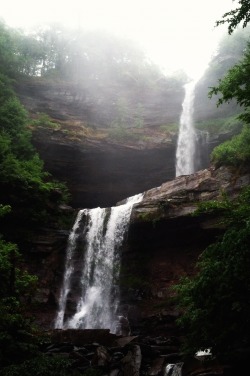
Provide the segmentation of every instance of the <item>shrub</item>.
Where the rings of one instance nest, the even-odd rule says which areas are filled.
[[[241,133],[235,136],[230,140],[225,142],[214,149],[211,155],[212,162],[217,166],[225,165],[230,166],[239,167],[244,166],[248,164],[250,160],[250,130],[249,126],[245,125]]]
[[[211,348],[214,354],[228,353],[238,348],[250,346],[250,301],[249,297],[250,285],[250,277],[249,273],[250,263],[250,189],[248,188],[242,192],[238,199],[230,204],[229,199],[223,207],[227,212],[225,219],[226,230],[221,239],[207,248],[201,255],[197,265],[197,275],[193,278],[184,278],[176,288],[180,307],[184,311],[178,323],[185,329],[186,338],[185,347],[187,352],[193,353],[200,349]]]
[[[3,369],[0,376],[35,376],[33,375],[40,376],[62,376],[77,375],[78,373],[72,369],[72,360],[67,359],[57,356],[53,357],[49,357],[45,355],[41,356],[38,356],[33,359],[27,360],[21,364],[17,365],[12,365]]]

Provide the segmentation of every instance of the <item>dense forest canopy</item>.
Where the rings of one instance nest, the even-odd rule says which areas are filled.
[[[182,100],[184,94],[183,85],[187,80],[187,76],[182,70],[167,77],[158,66],[154,64],[140,47],[129,39],[118,37],[103,31],[88,31],[80,29],[67,29],[62,26],[56,25],[41,28],[27,35],[19,31],[14,31],[3,25],[1,26],[15,48],[14,54],[16,60],[13,75],[19,75],[20,87],[22,78],[24,88],[27,81],[35,83],[41,88],[43,84],[63,102],[68,102],[82,114],[82,120],[91,127],[121,129],[151,125],[153,117],[150,112],[155,111],[157,117],[159,112],[161,118],[153,124],[165,125],[167,109],[173,105],[168,103],[174,100],[174,104],[177,108],[175,116],[170,114],[171,119],[166,121],[177,123]],[[161,107],[157,114],[157,106]],[[48,115],[53,116],[53,111]]]
[[[4,51],[7,45],[10,50],[9,57],[4,58],[3,64],[9,59],[10,65],[5,73],[20,74],[27,76],[32,76],[52,78],[75,82],[80,86],[92,85],[97,81],[101,80],[103,84],[110,80],[126,81],[131,82],[140,82],[146,85],[154,85],[157,81],[166,79],[166,82],[174,84],[176,80],[185,80],[185,76],[176,78],[172,76],[168,81],[158,66],[154,64],[138,45],[128,39],[117,37],[107,32],[101,31],[86,31],[81,29],[71,30],[58,25],[49,26],[41,28],[32,33],[27,35],[19,31],[13,30],[1,23],[1,30],[2,38],[1,47]]]

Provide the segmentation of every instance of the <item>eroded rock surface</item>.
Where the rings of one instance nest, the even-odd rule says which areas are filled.
[[[174,294],[172,287],[183,274],[191,275],[195,272],[194,267],[198,257],[205,248],[215,240],[217,236],[223,233],[224,229],[219,222],[217,217],[203,213],[197,216],[192,215],[196,209],[198,202],[209,200],[216,200],[222,198],[222,193],[226,193],[231,196],[236,196],[241,188],[250,183],[250,175],[237,176],[227,168],[216,169],[210,168],[188,176],[181,176],[158,187],[145,192],[143,201],[135,205],[132,212],[130,227],[123,247],[120,284],[121,294],[121,305],[119,314],[129,319],[131,333],[138,333],[160,335],[166,332],[176,335],[175,321],[179,314],[172,302],[171,298]],[[49,229],[44,229],[33,243],[32,251],[27,257],[30,271],[39,276],[39,289],[36,299],[39,304],[38,310],[35,314],[39,323],[44,327],[51,327],[55,318],[59,294],[63,276],[67,238],[67,234],[58,234],[49,233]]]
[[[178,315],[170,299],[174,294],[172,287],[182,275],[190,275],[194,273],[194,266],[198,257],[205,248],[215,240],[217,236],[223,233],[224,229],[217,216],[206,213],[193,216],[199,202],[222,199],[222,195],[226,193],[231,197],[236,196],[241,188],[250,183],[250,174],[236,177],[229,169],[223,168],[216,169],[210,168],[188,176],[181,176],[172,181],[167,182],[158,187],[145,192],[144,199],[133,208],[128,236],[122,258],[121,288],[122,292],[122,306],[123,314],[129,317],[131,325],[135,327],[141,322],[141,318],[158,313],[162,318],[163,327],[167,327],[172,322],[165,319]],[[151,328],[147,324],[147,330],[154,332],[154,323]],[[157,327],[159,331],[164,329]]]

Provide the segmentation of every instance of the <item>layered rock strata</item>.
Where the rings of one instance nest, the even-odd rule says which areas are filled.
[[[237,176],[227,168],[210,168],[188,176],[181,176],[158,187],[145,192],[143,201],[135,205],[132,212],[130,227],[124,244],[121,259],[121,276],[120,280],[121,298],[120,314],[128,317],[133,331],[148,334],[160,335],[171,328],[174,334],[172,323],[179,314],[172,302],[171,298],[174,294],[172,287],[179,279],[183,275],[195,273],[194,265],[202,251],[218,237],[225,230],[216,217],[205,213],[193,216],[199,202],[211,200],[219,200],[225,192],[232,197],[237,195],[242,187],[250,184],[250,175]],[[33,245],[32,263],[29,258],[32,272],[39,275],[40,287],[37,299],[40,303],[39,312],[36,312],[37,318],[41,325],[48,327],[53,325],[63,276],[66,247],[66,234],[56,235],[64,235],[60,242],[56,244],[52,232],[49,237],[47,229]],[[155,317],[162,319],[156,322]],[[148,319],[145,325],[143,319]],[[64,238],[64,249],[62,243]]]
[[[199,202],[214,200],[220,200],[225,193],[231,197],[237,196],[242,187],[250,184],[250,175],[237,176],[227,168],[210,168],[188,176],[181,176],[172,181],[167,182],[158,187],[145,192],[143,201],[135,205],[132,214],[128,236],[122,257],[121,289],[123,314],[128,316],[131,322],[135,327],[139,324],[142,317],[148,317],[157,313],[163,316],[170,314],[178,314],[170,299],[174,294],[172,287],[182,275],[192,275],[195,271],[194,266],[200,253],[219,236],[224,230],[218,218],[213,215],[206,213],[194,215]],[[147,326],[147,330],[156,330]],[[160,332],[164,332],[164,328],[160,328]]]

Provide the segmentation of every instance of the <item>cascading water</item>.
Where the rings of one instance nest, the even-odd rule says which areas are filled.
[[[122,244],[129,222],[133,205],[141,201],[144,195],[140,194],[127,199],[125,204],[108,209],[104,208],[86,209],[80,211],[78,215],[69,238],[63,284],[61,291],[59,302],[59,308],[55,322],[55,328],[77,328],[86,329],[109,328],[111,332],[115,332],[116,320],[116,311],[118,304],[118,290],[117,285],[119,274],[119,249]],[[77,284],[75,272],[79,267],[75,254],[79,252],[78,247],[82,236],[81,227],[86,231],[85,241],[86,245],[85,253],[82,262],[82,269]],[[76,310],[72,316],[65,320],[65,314],[68,300],[76,284],[79,292]],[[83,220],[87,221],[87,229],[82,224]]]
[[[191,174],[195,172],[195,163],[196,141],[196,133],[193,124],[193,112],[194,96],[194,92],[196,81],[193,81],[185,85],[185,97],[183,103],[183,108],[180,120],[180,125],[177,145],[176,158],[176,176],[185,175]]]

